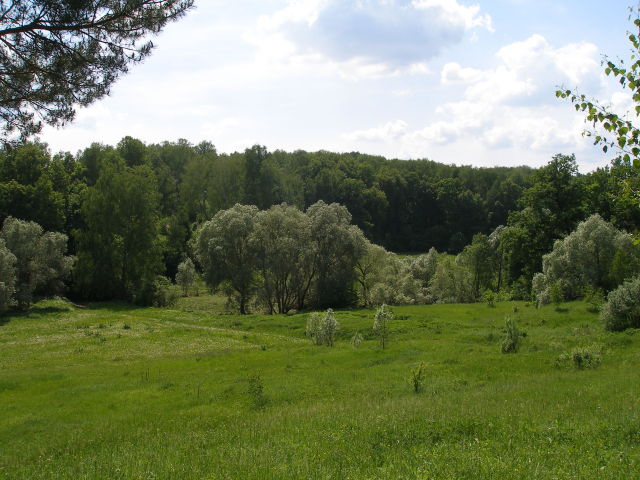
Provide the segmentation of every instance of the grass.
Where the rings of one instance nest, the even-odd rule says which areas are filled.
[[[226,314],[220,298],[205,295],[183,299],[174,310],[135,307],[110,302],[80,308],[61,301],[42,302],[26,314],[4,318],[0,333],[0,479],[290,479],[379,479],[402,478],[428,479],[527,478],[631,479],[640,471],[640,402],[638,397],[640,337],[636,332],[606,333],[584,303],[569,303],[561,313],[549,307],[538,310],[521,303],[425,306],[397,308],[388,348],[382,351],[372,334],[373,310],[337,311],[341,327],[335,348],[315,347],[304,338],[306,315],[275,316]],[[581,370],[555,362],[560,355],[594,344],[603,350],[600,368]],[[505,315],[512,315],[526,334],[518,354],[500,354]],[[421,393],[415,395],[410,376],[419,364],[424,363],[425,377]],[[348,341],[358,331],[366,340],[355,350]]]

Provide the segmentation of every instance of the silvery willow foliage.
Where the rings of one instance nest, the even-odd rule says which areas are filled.
[[[7,248],[16,258],[15,266],[16,270],[15,299],[20,308],[27,308],[34,299],[34,294],[38,291],[44,295],[60,293],[64,287],[63,281],[70,274],[74,261],[73,257],[65,256],[67,240],[65,235],[55,232],[44,232],[41,226],[34,222],[28,222],[9,217],[4,222],[0,235]]]
[[[616,289],[610,292],[607,298],[607,302],[602,309],[601,314],[601,319],[604,323],[606,329],[613,331],[621,331],[630,328],[640,328],[640,276],[639,276],[625,282]]]
[[[533,279],[533,292],[539,304],[548,304],[551,300],[552,289],[556,284],[561,286],[564,299],[571,300],[579,297],[586,287],[599,288],[608,290],[613,287],[610,274],[612,264],[617,251],[634,251],[633,240],[630,235],[620,231],[596,214],[581,222],[573,232],[561,240],[557,240],[551,252],[543,256],[543,263],[542,272],[535,275]]]
[[[0,313],[5,311],[14,303],[13,296],[15,291],[16,273],[15,268],[16,258],[5,246],[4,241],[0,239]]]
[[[384,304],[379,308],[377,309],[374,317],[373,330],[374,334],[379,338],[381,347],[382,349],[386,348],[387,340],[390,333],[390,323],[394,318],[394,313],[391,307]]]
[[[309,317],[306,328],[306,336],[311,339],[315,345],[325,345],[331,347],[334,345],[335,336],[339,328],[339,324],[332,309],[328,309],[323,315],[317,312],[312,313]]]

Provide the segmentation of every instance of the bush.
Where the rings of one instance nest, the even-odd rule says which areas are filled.
[[[502,344],[501,349],[502,353],[517,353],[520,347],[522,339],[524,335],[519,329],[514,319],[510,317],[506,317],[505,322],[505,337]]]
[[[359,348],[364,339],[362,335],[358,332],[356,332],[351,339],[351,345],[355,348]]]
[[[306,332],[306,336],[311,339],[315,345],[325,345],[331,347],[334,345],[335,336],[338,330],[339,326],[332,309],[328,309],[323,316],[317,312],[312,313],[307,321]]]
[[[556,366],[561,367],[572,364],[574,368],[581,370],[586,369],[595,369],[601,364],[602,348],[598,345],[594,344],[589,346],[577,347],[572,349],[570,353],[564,353],[560,355],[556,361]]]
[[[604,293],[602,289],[589,286],[584,289],[583,293],[583,297],[584,301],[588,304],[587,310],[592,313],[595,313],[599,311],[604,303]]]
[[[379,337],[381,348],[385,349],[387,341],[389,334],[389,324],[394,318],[394,314],[392,309],[388,305],[383,304],[376,312],[374,319],[373,330],[374,334]]]
[[[175,305],[179,297],[179,294],[176,288],[168,278],[163,276],[157,276],[153,283],[151,293],[151,304],[155,307],[166,307]]]
[[[616,289],[609,293],[607,298],[607,302],[602,309],[600,318],[604,323],[605,329],[612,331],[621,331],[630,328],[640,328],[640,276],[625,282]]]

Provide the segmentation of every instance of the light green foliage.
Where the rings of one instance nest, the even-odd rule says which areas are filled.
[[[389,304],[393,305],[412,304],[421,304],[432,303],[427,291],[426,285],[423,281],[421,275],[426,273],[417,267],[424,261],[410,258],[402,258],[395,254],[391,253],[387,253],[382,259],[383,263],[383,267],[380,273],[380,280],[372,286],[370,297],[371,304]]]
[[[311,236],[315,251],[315,282],[314,301],[315,305],[320,307],[349,305],[354,303],[356,295],[353,287],[356,280],[355,267],[358,258],[365,253],[365,247],[360,229],[351,224],[351,215],[345,207],[336,203],[327,204],[320,200],[308,208],[306,212],[311,224]]]
[[[640,328],[640,276],[625,282],[616,289],[612,291],[608,294],[607,301],[601,311],[600,317],[603,322],[606,329],[612,331],[621,331],[630,328]]]
[[[374,317],[373,328],[373,332],[379,339],[380,345],[382,349],[386,348],[390,334],[390,322],[394,320],[394,313],[392,308],[384,304],[379,308],[377,309]]]
[[[481,234],[474,235],[472,243],[464,248],[463,252],[458,255],[455,262],[467,269],[472,287],[472,294],[475,300],[479,298],[483,292],[492,286],[492,282],[494,275],[494,270],[495,262],[494,257],[496,253],[488,236]]]
[[[351,345],[355,348],[358,349],[364,340],[364,338],[360,332],[356,332],[352,337],[350,341]]]
[[[187,258],[185,261],[181,262],[178,266],[178,270],[176,276],[176,283],[182,288],[183,296],[188,296],[189,290],[194,283],[196,279],[196,272],[195,267],[191,259]]]
[[[549,300],[555,307],[559,311],[561,303],[565,300],[565,296],[564,292],[566,288],[564,286],[562,280],[557,280],[550,285],[549,290]]]
[[[615,255],[620,249],[630,251],[634,248],[631,236],[618,230],[612,225],[596,214],[591,216],[579,224],[575,230],[563,239],[555,242],[553,250],[543,257],[543,264],[542,273],[535,275],[533,282],[533,292],[539,304],[550,303],[553,285],[561,284],[563,298],[571,300],[580,296],[585,287],[608,289],[611,284],[610,270]]]
[[[333,347],[334,345],[336,334],[339,328],[339,324],[332,309],[328,309],[323,315],[317,312],[310,313],[307,323],[305,335],[315,344],[319,346],[322,345]]]
[[[624,189],[616,197],[617,203],[624,203],[628,208],[638,210],[640,197],[640,130],[637,124],[637,118],[640,114],[640,37],[638,33],[640,26],[638,7],[631,7],[629,19],[633,19],[633,32],[627,32],[627,37],[631,45],[632,56],[626,61],[622,59],[614,60],[605,56],[603,63],[605,75],[615,78],[624,91],[635,103],[634,110],[635,118],[624,111],[617,111],[612,105],[587,96],[574,89],[561,89],[556,91],[556,97],[571,100],[576,110],[584,113],[586,123],[590,124],[590,129],[584,133],[593,138],[594,145],[599,145],[606,154],[610,150],[618,153],[618,162],[630,167],[628,170],[630,174],[618,179]]]
[[[496,293],[491,290],[486,290],[488,291],[485,291],[482,297],[483,299],[489,307],[494,308],[497,297]]]
[[[262,298],[270,313],[287,313],[292,309],[304,305],[304,299],[308,292],[314,275],[314,263],[316,256],[316,250],[311,238],[311,226],[309,218],[296,207],[283,204],[258,213],[255,220],[255,228],[251,235],[251,248],[255,251],[257,268],[260,274]]]
[[[411,375],[410,380],[414,393],[418,394],[423,390],[424,384],[426,377],[426,368],[423,362],[422,362],[413,369]]]
[[[601,363],[603,350],[601,345],[596,344],[585,346],[573,348],[569,353],[564,353],[559,356],[556,361],[556,366],[560,368],[570,365],[579,370],[590,369],[595,369],[599,367]]]
[[[307,321],[305,335],[316,345],[321,345],[325,342],[322,336],[322,324],[323,318],[319,312],[314,312],[309,315],[309,317]]]
[[[429,294],[439,303],[458,303],[471,302],[475,300],[473,281],[467,270],[454,259],[450,257],[444,256],[438,264],[436,271],[429,284]]]
[[[151,305],[155,307],[165,307],[174,306],[179,298],[179,294],[175,287],[172,283],[171,280],[164,276],[157,276],[152,284],[151,301]]]
[[[12,305],[14,301],[13,297],[15,292],[16,274],[15,268],[16,258],[5,246],[4,240],[0,239],[0,313],[4,313]]]
[[[522,340],[523,334],[518,327],[515,321],[512,317],[506,317],[505,322],[505,337],[502,342],[501,349],[502,353],[517,353],[520,347]]]
[[[583,299],[588,306],[588,310],[593,313],[598,313],[605,302],[605,296],[603,290],[598,288],[594,288],[589,286],[584,289],[583,294]]]
[[[360,286],[360,295],[361,305],[368,306],[377,302],[372,301],[372,289],[375,284],[382,283],[386,280],[384,272],[389,254],[383,247],[373,244],[361,236],[360,240],[363,244],[364,254],[357,259],[355,266],[358,282]]]
[[[242,314],[248,313],[248,305],[256,285],[255,271],[256,267],[256,253],[251,244],[251,240],[255,227],[255,223],[258,210],[256,206],[246,206],[237,204],[231,208],[218,212],[211,220],[204,223],[196,233],[194,239],[194,249],[197,260],[202,267],[205,280],[210,287],[215,288],[223,282],[228,282],[231,287],[231,291],[236,297]]]
[[[27,308],[33,300],[35,294],[50,295],[61,293],[64,288],[64,280],[69,276],[75,259],[65,255],[67,247],[67,236],[54,232],[44,232],[41,226],[33,222],[24,221],[9,217],[4,222],[0,235],[6,247],[15,257],[16,278],[15,283],[15,298],[19,308]]]

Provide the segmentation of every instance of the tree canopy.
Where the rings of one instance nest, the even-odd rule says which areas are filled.
[[[5,142],[16,136],[26,138],[40,131],[44,124],[61,125],[74,119],[76,105],[87,105],[109,93],[110,86],[122,74],[127,72],[129,65],[139,62],[149,55],[154,45],[148,37],[159,32],[168,22],[181,18],[193,5],[193,0],[81,0],[75,1],[51,0],[0,0],[0,118],[3,124],[0,128],[0,139]]]

